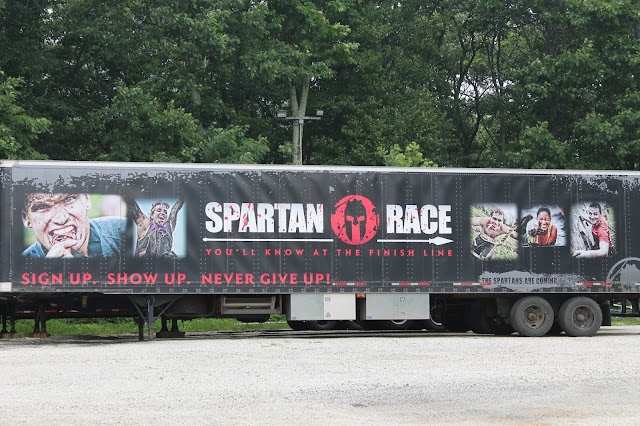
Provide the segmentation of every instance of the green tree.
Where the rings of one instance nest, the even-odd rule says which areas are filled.
[[[274,0],[268,3],[272,42],[270,50],[281,61],[274,69],[277,76],[277,81],[287,87],[289,106],[294,117],[302,117],[306,115],[310,90],[313,85],[320,86],[325,79],[334,78],[337,66],[353,62],[353,55],[357,48],[358,44],[347,39],[351,29],[338,21],[350,7],[356,7],[356,2],[352,0],[305,0],[294,2]],[[298,150],[299,131],[304,130],[303,126],[293,126],[291,142],[294,148],[293,153],[294,162],[302,164],[302,157]]]
[[[414,142],[412,142],[403,149],[396,143],[391,149],[387,150],[380,147],[379,150],[380,155],[383,157],[385,166],[396,167],[439,167],[435,163],[430,160],[424,158],[418,144]]]
[[[121,88],[115,97],[113,105],[97,111],[89,122],[95,136],[95,143],[85,147],[102,146],[94,154],[100,160],[123,161],[215,162],[225,162],[230,163],[245,162],[252,163],[259,162],[268,150],[266,141],[262,139],[255,140],[245,136],[246,128],[234,126],[226,129],[212,127],[204,129],[192,115],[181,108],[177,108],[171,100],[166,106],[139,88]],[[89,157],[93,153],[83,153]]]
[[[339,66],[335,78],[323,82],[314,95],[325,107],[325,116],[320,123],[314,123],[313,130],[318,133],[319,143],[313,147],[314,163],[360,164],[385,164],[378,148],[389,151],[394,145],[406,146],[409,141],[415,141],[427,157],[446,164],[447,160],[441,155],[445,140],[449,138],[448,123],[438,105],[439,100],[433,89],[436,77],[433,64],[439,59],[433,44],[425,41],[433,37],[434,28],[427,12],[422,10],[419,2],[373,2],[365,1],[349,11],[345,19],[352,31],[348,37],[360,46],[353,56],[353,63]]]
[[[28,112],[51,119],[51,132],[39,136],[39,149],[55,159],[92,159],[196,161],[203,158],[214,158],[201,152],[201,148],[217,140],[247,148],[237,152],[238,157],[227,157],[235,150],[227,148],[219,150],[228,153],[216,161],[260,160],[264,154],[264,142],[259,129],[255,131],[250,126],[258,122],[265,98],[255,87],[272,87],[257,81],[250,85],[236,75],[244,75],[248,65],[236,58],[243,56],[240,47],[251,45],[253,32],[242,25],[258,25],[260,16],[249,5],[255,2],[198,0],[193,2],[147,1],[136,0],[122,4],[104,4],[95,0],[80,0],[72,2],[49,1],[33,2],[5,11],[5,20],[16,24],[5,29],[0,35],[14,46],[5,60],[11,66],[12,75],[28,75],[29,85],[22,98]],[[36,28],[34,37],[25,39],[20,28]],[[37,58],[39,68],[26,66],[31,55]],[[230,139],[222,137],[228,128]]]
[[[105,4],[96,0],[0,2],[0,67],[6,74],[3,84],[5,156],[36,156],[38,152],[55,159],[291,162],[291,154],[281,147],[296,147],[297,136],[288,123],[273,117],[276,110],[284,107],[302,117],[310,107],[325,109],[323,119],[305,127],[305,163],[383,165],[392,152],[403,153],[409,143],[424,157],[440,165],[460,167],[554,167],[639,169],[638,152],[640,17],[640,4],[632,0],[537,0],[524,4],[494,0],[434,1],[306,0],[302,1],[200,0],[177,2],[166,0],[139,0]]]
[[[582,1],[565,0],[557,2],[538,1],[530,10],[533,18],[532,30],[527,33],[530,59],[529,64],[515,70],[516,80],[513,91],[514,103],[527,105],[520,117],[524,129],[540,127],[543,122],[555,145],[564,145],[566,162],[557,161],[561,167],[594,168],[637,168],[636,132],[633,124],[639,108],[635,94],[639,90],[640,3],[625,0],[612,2],[598,0]],[[527,166],[526,158],[522,158],[520,165]]]
[[[14,78],[5,78],[4,73],[0,70],[0,158],[13,159],[42,159],[47,158],[40,154],[34,149],[33,145],[38,135],[46,131],[49,126],[49,121],[43,118],[34,118],[25,113],[24,109],[15,103],[18,95],[18,87],[21,81]]]
[[[514,148],[509,152],[505,162],[506,166],[531,168],[534,169],[555,169],[570,168],[578,163],[578,159],[569,157],[570,153],[567,144],[557,140],[554,137],[548,130],[546,122],[542,122],[538,126],[525,128],[516,142],[511,144]]]

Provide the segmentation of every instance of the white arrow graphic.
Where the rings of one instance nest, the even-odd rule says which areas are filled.
[[[453,242],[453,240],[441,237],[435,237],[435,238],[423,240],[419,240],[385,239],[378,239],[377,242],[382,243],[427,243],[437,245],[442,245],[447,244]]]

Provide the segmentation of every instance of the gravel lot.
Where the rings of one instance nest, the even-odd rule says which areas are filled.
[[[531,338],[443,334],[406,335],[383,337],[357,337],[348,334],[338,337],[255,336],[244,338],[207,334],[181,340],[138,342],[133,338],[63,338],[0,340],[0,361],[3,368],[0,377],[0,424],[262,424],[424,424],[441,423],[474,424],[640,424],[638,405],[640,366],[640,326],[606,327],[594,337],[586,338],[553,337]]]

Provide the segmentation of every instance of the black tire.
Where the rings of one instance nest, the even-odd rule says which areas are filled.
[[[322,320],[324,321],[306,321],[307,323],[307,330],[322,331],[335,329],[337,322],[332,320],[326,321]]]
[[[422,320],[422,327],[427,330],[432,331],[441,332],[446,331],[446,330],[442,323],[437,323],[434,319],[430,318],[431,319]]]
[[[443,318],[443,322],[442,324],[445,329],[450,332],[463,333],[469,332],[470,328],[466,319],[464,316],[447,315]]]
[[[479,334],[508,335],[512,334],[514,330],[498,313],[494,303],[490,301],[477,301],[472,303],[471,307],[467,313],[467,322],[474,333]]]
[[[383,329],[381,323],[384,321],[376,320],[359,320],[358,323],[360,327],[364,330],[381,330]]]
[[[306,331],[310,330],[317,331],[328,330],[332,330],[336,327],[337,321],[294,321],[288,320],[287,322],[289,326],[292,330],[299,331]]]
[[[427,330],[432,331],[440,332],[444,332],[447,330],[442,323],[443,309],[441,304],[437,303],[431,306],[430,313],[430,318],[422,321],[422,327]]]
[[[489,333],[494,335],[505,336],[511,335],[515,331],[513,327],[509,324],[501,317],[496,316],[494,317],[485,317],[485,326]]]
[[[609,301],[604,302],[599,304],[603,315],[603,318],[601,326],[611,326],[611,306]]]
[[[287,322],[290,328],[295,331],[306,331],[307,329],[307,321],[296,321],[288,320]]]
[[[424,320],[408,320],[406,325],[406,329],[408,330],[421,331],[425,329],[425,324]]]
[[[265,314],[263,315],[255,315],[244,317],[239,317],[235,319],[238,321],[244,323],[263,323],[267,322],[270,318],[270,314]]]
[[[408,320],[387,320],[382,322],[382,330],[390,330],[394,331],[401,330],[409,330],[414,328],[416,321]]]
[[[470,328],[473,333],[477,334],[491,334],[488,324],[487,311],[486,303],[483,301],[476,301],[471,304],[468,310],[465,314],[466,322]]]
[[[501,324],[495,324],[495,328],[492,329],[491,333],[495,335],[502,336],[509,336],[514,333],[515,330],[513,328],[510,324],[508,324],[503,320]]]
[[[468,320],[467,312],[470,308],[470,304],[453,304],[451,305],[447,305],[442,317],[442,324],[447,331],[465,333],[471,330]]]
[[[345,330],[349,329],[349,323],[352,321],[342,320],[336,320],[333,329],[336,330]]]
[[[527,296],[519,299],[512,305],[510,313],[510,323],[513,328],[520,336],[533,337],[540,337],[546,335],[551,328],[554,322],[554,315],[553,308],[547,300],[539,296]]]
[[[348,320],[346,321],[341,321],[342,324],[343,322],[343,329],[352,330],[361,330],[363,329],[359,322],[358,322],[354,320]]]
[[[365,320],[359,322],[360,326],[366,330],[406,330],[415,322],[408,320]]]
[[[569,299],[563,303],[559,311],[559,315],[558,322],[566,334],[573,337],[581,336],[582,337],[595,335],[602,325],[603,314],[599,304],[589,297],[580,296]]]

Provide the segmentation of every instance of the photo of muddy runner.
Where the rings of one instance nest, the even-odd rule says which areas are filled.
[[[139,199],[134,201],[131,207],[135,230],[136,239],[134,251],[136,257],[147,258],[151,257],[166,258],[184,258],[186,254],[186,222],[184,204],[184,199]]]
[[[475,204],[470,207],[471,219],[471,239],[472,255],[481,260],[517,260],[518,256],[518,232],[517,207],[512,204]]]
[[[614,208],[603,201],[594,201],[578,203],[573,206],[571,216],[572,253],[573,257],[583,259],[609,257],[615,252],[616,241],[615,222]]]
[[[124,242],[126,229],[126,204],[119,195],[75,193],[29,193],[25,198],[22,213],[22,221],[24,225],[24,239],[26,249],[22,252],[22,256],[36,258],[55,258],[118,257]]]

